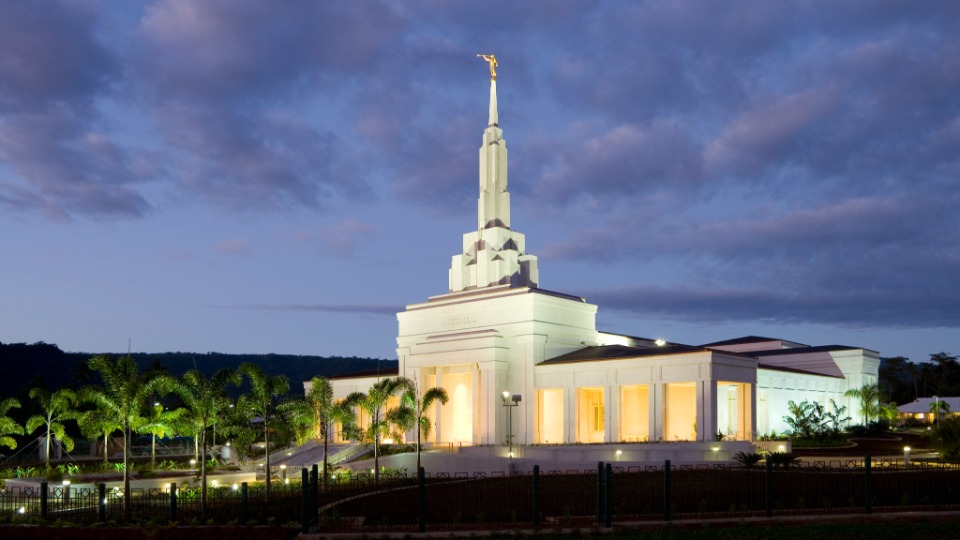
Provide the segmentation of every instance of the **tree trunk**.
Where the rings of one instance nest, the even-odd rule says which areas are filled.
[[[205,429],[201,433],[202,445],[204,448],[204,459],[200,459],[201,483],[201,516],[205,517],[207,509],[207,475],[206,470],[205,447]]]
[[[156,434],[152,434],[151,457],[151,468],[152,470],[155,466],[155,456],[156,438]]]
[[[50,440],[51,436],[49,426],[49,424],[46,435],[45,446],[45,465],[48,470],[50,467]]]
[[[375,485],[377,485],[379,481],[380,468],[379,467],[379,452],[380,434],[378,429],[375,434],[374,442],[375,464]]]
[[[271,488],[271,475],[270,454],[268,436],[268,423],[265,414],[264,417],[265,447],[265,469],[266,475],[265,488],[265,499],[269,500]]]
[[[421,467],[421,440],[420,417],[417,420],[416,434],[417,438],[416,444],[417,460],[417,474],[419,474],[419,470]]]
[[[323,438],[323,487],[324,491],[328,491],[328,442],[329,428]]]
[[[125,521],[130,521],[131,503],[130,483],[129,472],[129,457],[130,435],[130,431],[129,427],[124,427],[124,447],[123,456],[124,470],[123,474],[124,494],[124,508],[123,515]]]

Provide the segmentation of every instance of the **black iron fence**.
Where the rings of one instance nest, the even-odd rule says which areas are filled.
[[[797,514],[860,513],[924,509],[960,509],[960,466],[916,463],[907,465],[892,461],[873,462],[861,460],[806,462],[785,468],[702,465],[624,467],[603,463],[595,470],[536,470],[533,474],[481,474],[437,475],[423,479],[422,486],[415,479],[321,506],[319,521],[313,530],[324,532],[406,530],[497,529],[604,526],[616,521],[666,521],[674,519],[762,516]]]
[[[262,483],[209,487],[205,505],[198,487],[131,490],[130,517],[138,522],[299,524],[305,532],[367,532],[431,530],[587,527],[630,521],[666,521],[675,519],[799,514],[854,513],[925,509],[960,509],[960,466],[861,460],[812,461],[785,468],[700,465],[623,467],[606,462],[591,470],[553,469],[524,474],[486,473],[461,473],[412,476],[402,473],[363,474],[328,478],[325,486],[315,467],[286,482],[275,482],[269,498]],[[41,485],[37,488],[0,488],[0,522],[58,521],[85,524],[123,520],[125,499],[122,490],[99,485],[89,488]]]

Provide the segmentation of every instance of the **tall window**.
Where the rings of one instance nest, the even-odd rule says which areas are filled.
[[[604,392],[603,388],[578,388],[577,393],[577,442],[603,442],[605,433],[605,413]]]

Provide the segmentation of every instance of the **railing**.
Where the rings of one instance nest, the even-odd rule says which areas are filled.
[[[935,510],[960,509],[960,466],[889,460],[818,460],[784,468],[765,466],[749,468],[723,464],[622,466],[601,462],[597,469],[551,469],[525,474],[508,474],[501,471],[424,474],[420,477],[396,471],[383,471],[376,482],[372,473],[339,475],[322,482],[315,467],[288,474],[289,482],[275,482],[268,501],[263,484],[209,487],[205,510],[199,488],[131,489],[130,517],[138,521],[249,523],[301,523],[304,531],[373,533],[387,531],[499,529],[608,526],[615,521],[666,521],[685,518],[756,517],[804,514],[863,513],[924,509]],[[125,503],[122,489],[108,489],[102,484],[89,488],[43,484],[38,488],[0,488],[0,518],[8,522],[50,520],[84,524],[123,520]]]

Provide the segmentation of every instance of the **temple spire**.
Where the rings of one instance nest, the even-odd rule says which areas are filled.
[[[490,88],[489,111],[489,117],[488,126],[498,126],[498,109],[497,104],[496,83],[495,79],[491,81]]]
[[[498,123],[496,87],[496,68],[498,64],[494,55],[476,55],[488,62],[491,74],[488,125],[483,132],[483,141],[479,150],[479,192],[477,214],[477,229],[464,235],[462,253],[453,257],[450,272],[450,291],[454,292],[487,287],[507,285],[515,287],[538,287],[537,257],[525,253],[525,235],[510,229],[510,198],[507,179],[507,146]]]
[[[491,79],[489,109],[489,117],[488,126],[494,126],[498,125],[497,97],[496,96],[496,80],[497,76],[496,69],[498,65],[495,55],[478,54],[477,57],[481,58],[489,64]]]

